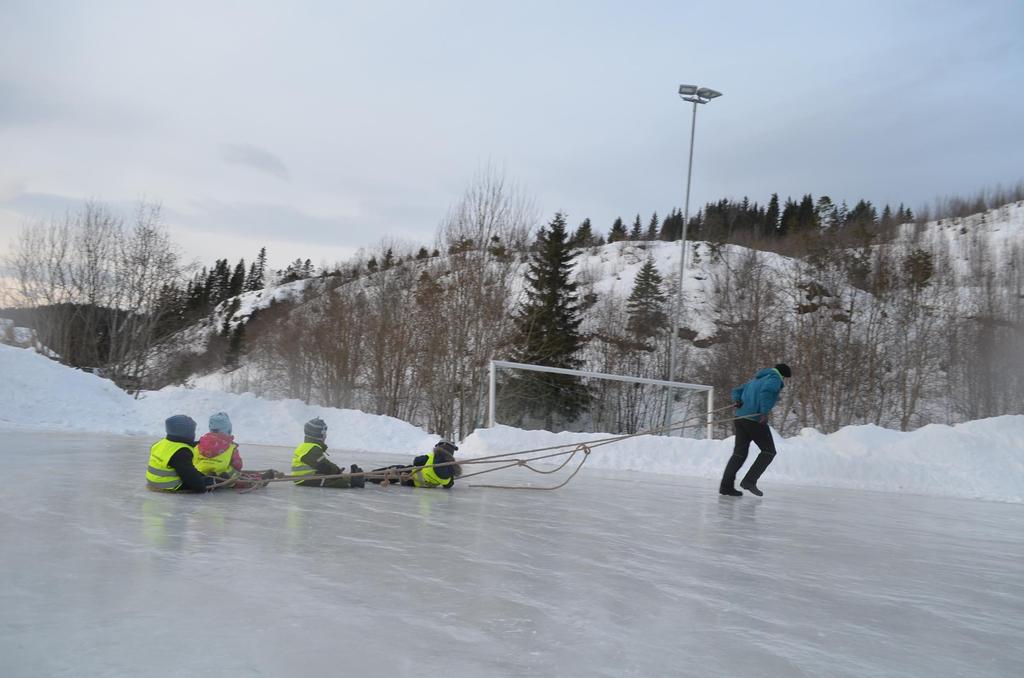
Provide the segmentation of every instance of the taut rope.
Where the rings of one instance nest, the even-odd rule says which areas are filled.
[[[583,442],[565,443],[546,447],[495,454],[463,460],[433,464],[434,468],[488,464],[496,466],[461,476],[463,480],[467,478],[514,467],[523,467],[533,472],[548,475],[562,470],[581,451],[583,456],[576,468],[562,483],[549,487],[518,486],[470,484],[470,487],[482,487],[500,489],[552,490],[564,487],[579,471],[588,458],[593,448],[611,444],[639,436],[657,434],[699,425],[706,425],[705,421],[685,423],[695,419],[704,419],[708,413],[699,413],[667,425],[633,433],[607,437]],[[277,478],[259,480],[260,487],[273,482],[292,482],[331,479],[349,477],[363,477],[369,480],[380,480],[383,487],[395,480],[404,480],[410,478],[412,473],[426,467],[412,465],[380,471],[362,471],[353,473],[302,475],[287,475]],[[567,456],[556,468],[549,470],[534,468],[530,463],[561,456]],[[714,414],[734,406],[732,404],[710,411]],[[710,422],[715,424],[734,420],[729,418]],[[524,458],[516,458],[524,455],[537,455]]]

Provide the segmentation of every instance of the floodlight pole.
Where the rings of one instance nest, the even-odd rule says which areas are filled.
[[[673,321],[673,330],[669,344],[669,368],[668,381],[675,381],[676,361],[676,352],[675,348],[681,326],[680,322],[683,309],[683,297],[687,247],[688,215],[691,186],[696,114],[698,104],[705,104],[712,99],[722,95],[718,92],[705,87],[699,87],[691,85],[679,85],[679,95],[685,101],[692,102],[691,130],[684,211],[680,249],[679,282]],[[666,424],[671,419],[671,400],[666,407]]]

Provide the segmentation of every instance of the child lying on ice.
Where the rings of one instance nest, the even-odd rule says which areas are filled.
[[[415,457],[411,466],[396,465],[375,469],[367,478],[370,482],[379,483],[397,481],[404,486],[450,489],[454,485],[454,480],[462,475],[461,466],[455,462],[454,453],[459,448],[451,442],[442,440],[437,443],[429,454]]]

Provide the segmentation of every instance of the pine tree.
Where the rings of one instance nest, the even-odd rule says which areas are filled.
[[[678,208],[674,208],[664,220],[662,224],[659,239],[670,242],[681,238],[683,217]]]
[[[781,236],[789,233],[795,230],[797,226],[798,206],[791,198],[787,197],[780,219],[777,234]]]
[[[590,218],[585,218],[572,236],[571,241],[573,247],[582,248],[590,247],[593,243],[594,238]]]
[[[891,227],[894,223],[893,215],[890,207],[887,203],[883,209],[881,217],[880,226],[884,229]]]
[[[838,225],[837,216],[837,209],[829,196],[824,195],[818,198],[815,208],[816,217],[820,228],[834,228]]]
[[[257,291],[264,288],[266,267],[266,248],[262,246],[256,260],[250,267],[249,272],[244,285],[246,291]]]
[[[568,241],[564,216],[558,212],[548,226],[540,230],[526,273],[526,300],[516,314],[515,359],[519,362],[577,370],[582,364],[580,354],[585,342],[579,330],[582,320],[576,285],[570,277],[575,255]],[[517,398],[521,404],[521,412],[543,417],[550,428],[553,423],[556,414],[569,423],[582,411],[589,401],[589,391],[576,377],[544,373],[531,373],[514,385]]]
[[[210,273],[207,283],[207,297],[210,305],[214,307],[229,296],[231,278],[231,274],[227,259],[218,259]]]
[[[253,285],[253,281],[256,276],[256,263],[254,262],[250,264],[245,280],[244,286],[244,291],[255,291]]]
[[[206,288],[205,281],[207,277],[207,271],[204,266],[201,272],[196,274],[187,286],[186,293],[185,310],[186,314],[189,318],[193,318],[205,313],[208,305],[206,294]]]
[[[626,239],[626,230],[623,222],[621,218],[616,218],[616,219],[612,227],[607,240],[609,244],[612,243],[621,241]]]
[[[779,226],[779,219],[780,215],[778,193],[773,193],[770,199],[765,216],[763,233],[770,236],[777,233]]]
[[[818,226],[812,194],[805,194],[802,199],[797,209],[796,220],[796,229],[802,232],[816,230]]]
[[[642,235],[643,233],[641,219],[639,214],[637,214],[629,234],[629,239],[633,241],[638,241],[642,239]]]
[[[246,278],[246,269],[244,259],[240,259],[235,268],[229,282],[228,291],[228,296],[232,297],[237,296],[243,292]]]
[[[836,217],[837,225],[844,227],[848,224],[849,214],[848,207],[845,200],[842,200],[836,211]]]
[[[870,229],[877,224],[877,211],[871,203],[862,199],[854,207],[847,216],[846,225]]]
[[[300,258],[298,258],[290,263],[283,272],[280,281],[282,284],[301,280],[307,277],[304,273],[305,266]],[[309,261],[307,258],[307,265]]]
[[[660,226],[659,219],[656,211],[654,212],[648,225],[646,235],[646,240],[651,241],[658,239],[658,237]]]
[[[652,260],[649,258],[638,273],[627,306],[628,315],[627,330],[639,339],[644,341],[659,335],[668,325],[668,317],[665,311],[667,297],[662,288],[663,280]]]

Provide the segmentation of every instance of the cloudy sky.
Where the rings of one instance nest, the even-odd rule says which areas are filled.
[[[126,208],[141,198],[162,203],[171,232],[191,258],[250,257],[264,244],[278,267],[296,257],[331,262],[386,238],[431,245],[437,224],[482,166],[496,165],[534,197],[545,218],[562,209],[573,224],[588,216],[604,232],[618,215],[662,213],[683,203],[690,109],[674,92],[682,81],[709,86],[725,94],[698,112],[692,203],[745,195],[764,203],[772,192],[921,205],[938,197],[1024,180],[1024,4],[1018,0],[888,2],[593,2],[455,0],[335,2],[77,2],[0,0],[0,253],[26,220],[59,216],[90,198]]]

